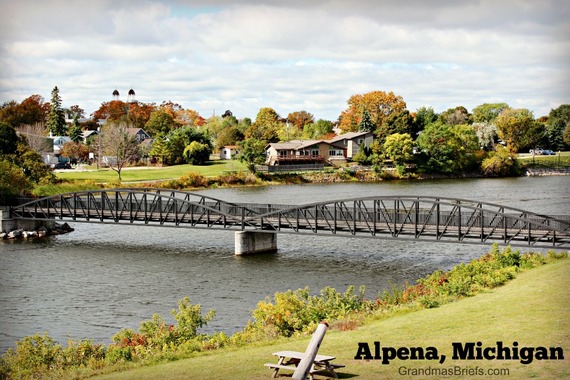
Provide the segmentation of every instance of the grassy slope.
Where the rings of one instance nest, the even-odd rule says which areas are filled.
[[[346,364],[346,368],[339,370],[340,378],[357,377],[361,379],[391,378],[411,378],[397,374],[400,366],[419,368],[448,368],[454,366],[489,369],[507,368],[511,375],[494,377],[514,379],[529,378],[552,379],[570,378],[570,303],[569,284],[570,260],[566,259],[519,274],[517,278],[506,285],[491,292],[433,309],[428,309],[371,322],[353,331],[348,332],[328,331],[318,352],[336,356],[338,363]],[[280,350],[291,350],[304,351],[310,338],[277,342],[271,345],[220,351],[170,363],[157,365],[99,377],[104,379],[271,379],[271,371],[262,364],[276,361],[271,353]],[[520,346],[561,346],[565,351],[566,359],[561,361],[536,361],[526,366],[517,361],[455,361],[451,359],[452,353],[451,342],[481,342],[489,346],[500,340],[510,346],[513,341],[518,341]],[[430,361],[405,361],[395,360],[388,365],[382,365],[380,361],[368,361],[354,360],[359,342],[368,342],[372,349],[374,340],[381,341],[382,346],[433,346],[448,357],[443,365]],[[458,376],[453,379],[470,378],[474,376]],[[415,376],[419,378],[430,378],[434,376]]]
[[[157,168],[126,168],[121,171],[122,182],[141,181],[147,181],[173,179],[178,178],[188,172],[196,172],[206,176],[216,176],[220,175],[225,171],[245,170],[245,165],[237,161],[232,161],[221,160],[217,161],[213,161],[206,165],[199,166],[186,164]],[[84,181],[107,182],[117,180],[118,176],[116,172],[110,169],[102,169],[90,171],[81,171],[75,170],[56,172],[58,178],[71,181]]]

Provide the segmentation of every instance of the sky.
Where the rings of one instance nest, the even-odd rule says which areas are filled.
[[[529,108],[537,119],[570,100],[570,0],[310,0],[266,1],[244,0],[40,0],[0,0],[0,104],[12,100],[19,102],[36,93],[49,102],[53,87],[58,86],[64,107],[79,105],[89,115],[103,103],[112,100],[112,93],[116,88],[125,102],[130,88],[134,90],[138,101],[159,104],[167,100],[197,111],[205,118],[230,110],[237,117],[254,119],[261,108],[270,107],[283,117],[292,112],[304,110],[313,114],[316,119],[337,120],[351,95],[377,91],[393,92],[403,98],[411,112],[425,106],[441,112],[461,105],[470,110],[481,104],[503,102],[514,108]]]

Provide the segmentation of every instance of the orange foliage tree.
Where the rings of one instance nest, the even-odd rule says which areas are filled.
[[[373,91],[368,93],[352,95],[347,102],[348,108],[342,112],[339,118],[340,122],[339,128],[344,132],[353,132],[358,130],[358,126],[361,120],[364,110],[368,111],[372,123],[375,130],[382,126],[391,114],[401,112],[406,109],[406,104],[401,96],[396,95],[392,92],[377,91]]]

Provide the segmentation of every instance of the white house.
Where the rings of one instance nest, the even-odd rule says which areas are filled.
[[[60,154],[60,152],[65,144],[72,141],[70,137],[66,136],[54,136],[53,139],[53,151],[55,155]]]
[[[238,146],[234,145],[228,145],[223,147],[220,151],[220,159],[227,159],[227,160],[231,159],[236,155],[239,153]]]

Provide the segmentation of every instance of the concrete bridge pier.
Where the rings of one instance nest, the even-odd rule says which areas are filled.
[[[271,253],[277,251],[277,234],[273,233],[254,231],[235,231],[235,255],[243,255],[261,253]]]

